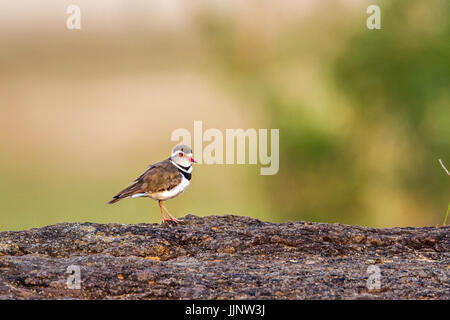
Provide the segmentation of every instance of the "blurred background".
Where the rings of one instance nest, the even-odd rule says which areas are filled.
[[[197,165],[191,185],[183,195],[168,202],[167,207],[176,216],[237,214],[275,222],[304,220],[381,227],[434,225],[442,222],[450,199],[450,180],[438,163],[439,157],[450,168],[450,25],[450,2],[446,0],[404,0],[386,1],[344,0],[336,1],[282,0],[234,1],[228,0],[178,1],[172,0],[156,1],[82,0],[64,1],[0,0],[0,230],[19,230],[61,222],[136,223],[160,222],[160,213],[156,202],[146,199],[124,200],[112,206],[105,203],[151,164],[166,158],[175,143],[169,140],[173,130],[183,127],[193,132],[193,120],[203,120],[203,128],[280,128],[280,166],[277,176],[261,176],[257,165]],[[366,8],[373,3],[381,7],[381,30],[368,30]],[[72,3],[81,7],[81,30],[68,30],[66,9]]]

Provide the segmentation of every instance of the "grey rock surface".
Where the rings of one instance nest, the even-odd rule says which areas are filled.
[[[201,217],[187,215],[183,224],[140,224],[134,225],[82,223],[63,223],[30,230],[0,233],[0,299],[450,299],[450,227],[438,227],[377,229],[346,225],[302,222],[270,223],[246,217],[228,215]],[[67,273],[69,265],[80,269],[80,288],[76,289],[76,283],[67,280],[77,276]]]

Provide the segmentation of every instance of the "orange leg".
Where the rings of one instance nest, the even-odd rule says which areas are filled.
[[[163,207],[162,201],[159,201],[160,203],[161,208],[164,209],[164,210],[169,216],[171,218],[166,220],[171,221],[178,223],[183,221],[176,218],[172,215],[170,213],[164,205]]]
[[[171,219],[169,219],[164,216],[164,210],[163,212],[164,205],[163,207],[162,201],[158,201],[160,207],[162,219],[162,223],[164,223],[166,221],[171,221]]]

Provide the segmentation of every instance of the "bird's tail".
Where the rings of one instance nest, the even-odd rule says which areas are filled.
[[[108,204],[112,204],[115,203],[124,198],[125,197],[121,197],[121,194],[117,194],[119,195],[114,196],[112,200],[108,202]]]
[[[108,202],[108,204],[112,204],[117,202],[121,200],[129,197],[132,196],[138,192],[139,192],[139,185],[136,183],[134,183],[121,191],[116,195],[114,196],[112,200]]]

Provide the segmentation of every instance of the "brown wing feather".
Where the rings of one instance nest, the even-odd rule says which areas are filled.
[[[132,184],[115,195],[112,200],[107,203],[111,204],[123,199],[139,193],[154,193],[172,189],[180,183],[182,179],[182,177],[177,168],[167,159],[151,166],[140,176],[134,180]]]

